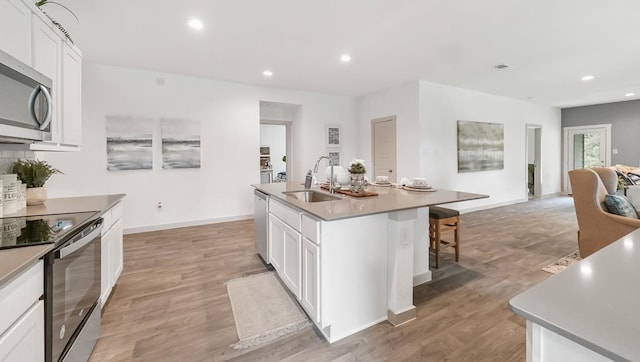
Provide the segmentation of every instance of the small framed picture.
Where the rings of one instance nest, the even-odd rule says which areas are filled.
[[[333,165],[335,166],[339,166],[341,161],[340,159],[341,155],[341,151],[340,150],[332,149],[328,149],[326,153],[329,158],[333,159]]]
[[[341,129],[339,125],[326,125],[326,133],[325,137],[326,141],[326,146],[329,147],[340,147],[341,145]]]

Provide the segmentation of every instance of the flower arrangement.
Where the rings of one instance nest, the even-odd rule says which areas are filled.
[[[349,169],[347,170],[351,173],[356,174],[364,174],[366,171],[365,167],[364,160],[360,159],[353,159],[350,163]]]

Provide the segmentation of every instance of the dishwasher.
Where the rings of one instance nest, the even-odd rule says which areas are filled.
[[[255,246],[258,253],[266,264],[270,264],[269,256],[268,233],[268,224],[267,220],[268,214],[268,210],[267,203],[268,195],[258,190],[254,190],[254,220],[255,242]]]

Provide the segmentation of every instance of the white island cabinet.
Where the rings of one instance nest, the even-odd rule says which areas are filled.
[[[42,260],[38,260],[35,264],[4,285],[0,286],[0,361],[40,362],[44,360],[44,302],[40,299],[43,294],[44,269]]]
[[[427,193],[385,188],[377,188],[378,196],[361,198],[339,196],[323,202],[305,202],[288,192],[301,190],[300,182],[252,185],[258,190],[270,196],[268,206],[270,261],[280,278],[328,341],[334,342],[387,319],[395,326],[417,317],[413,303],[413,286],[432,280],[428,265],[428,206],[432,205],[487,197],[482,195],[443,190]],[[314,188],[313,192],[324,192]]]
[[[269,219],[271,262],[281,279],[324,335],[331,343],[364,328],[387,319],[386,297],[387,279],[387,269],[380,267],[385,264],[387,255],[386,240],[386,214],[374,215],[353,219],[324,222],[303,211],[291,207],[271,197],[269,203]]]

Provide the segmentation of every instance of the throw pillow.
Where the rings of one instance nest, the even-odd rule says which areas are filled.
[[[605,203],[609,212],[618,215],[638,219],[638,214],[634,207],[631,203],[626,197],[619,195],[605,195]]]

